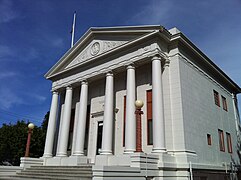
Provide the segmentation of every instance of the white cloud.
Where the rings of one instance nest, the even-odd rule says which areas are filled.
[[[27,61],[31,60],[30,61],[39,57],[39,53],[37,49],[36,51],[36,49],[32,47],[28,49],[27,52],[23,52],[20,54],[24,54],[24,59],[23,60]]]
[[[47,97],[36,94],[29,94],[29,96],[39,101],[39,102],[43,102],[47,99],[45,98]]]
[[[52,46],[55,47],[63,47],[64,43],[63,39],[61,38],[54,38],[56,39],[52,39],[51,42]]]
[[[20,104],[24,104],[24,101],[11,90],[9,88],[1,87],[0,90],[0,107],[3,109],[8,109],[12,107],[14,105]]]
[[[17,75],[17,73],[13,72],[0,72],[0,80],[3,79],[13,77]]]
[[[12,54],[11,50],[8,46],[2,45],[0,45],[0,58],[4,58],[10,56],[12,56]]]
[[[160,25],[167,23],[167,20],[168,22],[170,12],[169,12],[172,7],[172,2],[167,0],[152,0],[148,2],[150,2],[151,3],[147,5],[141,10],[126,22],[129,24],[129,23],[140,24],[162,24]]]
[[[34,59],[36,59],[41,56],[40,55],[39,51],[33,47],[30,47],[22,49],[14,49],[9,46],[4,45],[0,45],[0,61],[8,61],[13,60],[13,61],[21,59],[21,61],[26,62],[28,62]]]
[[[17,13],[13,10],[13,4],[11,0],[2,0],[0,3],[0,23],[5,23],[9,22],[14,19],[18,17]]]

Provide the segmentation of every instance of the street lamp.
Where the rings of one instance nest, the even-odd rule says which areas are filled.
[[[34,128],[34,124],[33,123],[29,123],[28,126],[28,135],[27,142],[26,146],[25,157],[29,157],[29,153],[30,145],[31,135]]]
[[[142,106],[143,108],[144,102],[141,100],[137,100],[135,101],[136,111],[135,110],[136,118],[136,152],[143,152],[142,149],[142,135],[141,120],[141,116],[143,113],[143,111],[141,111]]]

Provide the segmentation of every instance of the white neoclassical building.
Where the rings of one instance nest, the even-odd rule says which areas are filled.
[[[198,180],[213,179],[221,180],[239,165],[239,120],[236,95],[241,92],[240,87],[236,84],[186,37],[176,27],[168,30],[161,26],[136,26],[128,27],[90,28],[80,39],[47,73],[45,77],[52,81],[52,101],[43,159],[46,166],[77,166],[91,163],[93,172],[93,179],[144,179],[142,178],[171,180],[178,179],[185,180],[193,178]],[[137,99],[144,101],[142,120],[142,152],[136,152],[136,126],[135,103]]]

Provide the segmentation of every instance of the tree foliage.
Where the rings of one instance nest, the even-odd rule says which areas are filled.
[[[28,126],[28,122],[18,120],[15,124],[3,124],[3,125],[0,129],[0,163],[6,161],[12,164],[13,165],[19,165],[20,163],[20,157],[22,157],[25,155],[25,151],[27,139],[28,129],[27,124]],[[41,126],[40,127],[36,126],[33,130],[33,133],[31,138],[30,149],[30,157],[41,157],[43,154],[44,149],[45,139],[47,128],[49,113],[49,111],[45,116]]]

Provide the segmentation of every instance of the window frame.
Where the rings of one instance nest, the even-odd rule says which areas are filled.
[[[227,149],[230,154],[231,153],[233,152],[232,149],[232,143],[231,134],[227,132],[226,133]]]
[[[227,103],[227,99],[225,97],[221,95],[222,102],[223,108],[223,110],[228,111]]]
[[[219,143],[219,147],[220,151],[225,152],[225,147],[224,138],[224,134],[223,130],[219,129],[218,129]]]
[[[210,147],[212,144],[212,139],[211,134],[207,134],[207,143]]]
[[[217,106],[220,107],[220,100],[219,93],[215,90],[213,90],[214,101]]]

